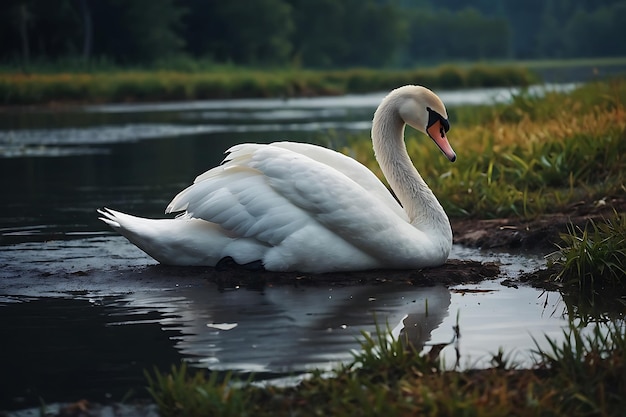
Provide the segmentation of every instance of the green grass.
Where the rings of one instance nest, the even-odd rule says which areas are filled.
[[[615,322],[607,326],[596,325],[589,334],[584,334],[578,329],[573,327],[564,332],[564,341],[560,344],[548,338],[550,350],[538,349],[536,353],[539,359],[540,366],[551,371],[551,381],[558,390],[559,408],[566,410],[568,415],[618,415],[625,410],[626,378],[626,331],[623,320],[620,325]]]
[[[519,61],[519,64],[532,69],[556,68],[573,67],[585,66],[594,67],[626,66],[626,57],[605,57],[603,58],[585,58],[563,59],[531,60],[525,60]],[[508,61],[502,61],[501,64],[506,66]]]
[[[558,246],[560,256],[553,261],[553,265],[558,271],[552,276],[555,280],[567,283],[575,283],[583,291],[617,287],[626,288],[626,215],[617,213],[612,217],[601,222],[589,221],[585,227],[569,226],[569,233],[561,234],[562,243]]]
[[[562,416],[621,416],[626,408],[626,336],[623,322],[613,322],[586,333],[572,325],[561,343],[548,339],[549,348],[543,351],[539,346],[535,352],[537,363],[533,369],[513,369],[501,358],[505,355],[494,356],[495,367],[491,369],[466,371],[442,370],[434,359],[384,332],[364,339],[361,352],[356,353],[352,363],[337,369],[331,377],[316,371],[296,387],[285,388],[270,386],[263,388],[246,383],[234,383],[228,378],[222,381],[213,374],[199,370],[192,372],[184,365],[164,374],[155,371],[148,379],[149,389],[163,416],[285,416],[410,416],[415,415],[438,416],[504,416]]]
[[[180,100],[246,97],[268,97],[332,95],[388,90],[406,84],[422,84],[437,88],[456,88],[486,86],[523,86],[537,82],[537,77],[529,71],[521,67],[503,67],[493,68],[479,65],[468,68],[445,67],[399,71],[362,69],[323,71],[288,69],[266,70],[250,70],[243,68],[218,67],[208,70],[179,71],[175,70],[118,70],[71,72],[0,72],[0,104],[15,105],[84,102],[112,102]]]
[[[192,375],[184,363],[178,368],[173,366],[170,374],[163,374],[155,370],[153,374],[145,373],[149,386],[148,391],[156,402],[162,416],[244,416],[252,401],[256,401],[255,394],[262,392],[249,387],[245,389],[238,389],[231,386],[230,373],[220,380],[220,374],[216,372],[212,373],[207,377],[204,372],[197,372]]]

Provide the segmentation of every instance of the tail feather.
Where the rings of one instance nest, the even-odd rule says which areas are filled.
[[[150,256],[161,263],[171,265],[214,265],[221,257],[218,246],[208,244],[207,239],[216,238],[214,226],[207,222],[199,219],[184,218],[170,219],[149,219],[134,216],[105,208],[99,210],[100,219]]]
[[[236,238],[216,224],[200,219],[183,216],[167,219],[149,219],[134,216],[106,208],[98,210],[101,220],[160,263],[171,265],[215,266],[225,256],[234,256],[238,263],[246,263],[260,259],[267,247],[253,240]],[[236,245],[237,249],[231,249],[229,245]]]
[[[105,208],[97,210],[100,215],[99,220],[103,221],[104,222],[116,230],[121,228],[121,226],[119,222],[118,222],[116,218],[116,214],[122,214],[112,210],[111,210],[105,207]]]

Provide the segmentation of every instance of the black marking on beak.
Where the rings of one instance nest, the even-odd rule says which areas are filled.
[[[433,110],[429,107],[427,107],[427,110],[429,114],[429,117],[426,129],[430,128],[432,125],[438,121],[440,121],[442,125],[445,132],[449,132],[450,126],[449,121],[437,112]]]

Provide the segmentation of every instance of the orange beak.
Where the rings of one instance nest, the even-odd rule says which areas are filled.
[[[427,128],[427,133],[431,138],[437,145],[447,158],[453,163],[456,159],[456,155],[449,143],[444,129],[440,120],[438,120],[431,125],[431,126]]]

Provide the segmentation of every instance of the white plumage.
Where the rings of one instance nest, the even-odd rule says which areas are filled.
[[[332,150],[308,144],[285,142],[267,144],[243,144],[232,147],[223,164],[198,176],[192,185],[178,194],[167,207],[166,213],[183,212],[174,219],[143,219],[108,209],[99,210],[101,219],[158,261],[165,264],[214,266],[223,258],[230,257],[239,264],[261,263],[265,269],[275,271],[325,272],[390,268],[417,268],[440,265],[446,261],[452,242],[452,235],[448,219],[443,209],[410,162],[403,140],[404,124],[429,134],[451,161],[456,158],[445,137],[448,125],[445,108],[436,95],[424,87],[406,86],[392,91],[379,106],[373,121],[372,138],[378,161],[404,209],[371,171],[353,159]]]

